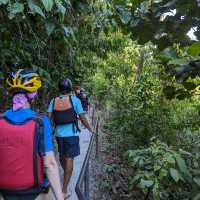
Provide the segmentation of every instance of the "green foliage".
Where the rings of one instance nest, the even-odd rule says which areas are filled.
[[[197,24],[200,17],[199,10],[199,6],[196,0],[189,2],[185,0],[184,1],[172,0],[160,0],[158,1],[146,0],[134,2],[130,1],[119,1],[117,0],[112,2],[114,3],[113,9],[116,14],[114,16],[120,26],[126,26],[126,31],[131,34],[131,38],[138,39],[139,44],[143,44],[149,41],[151,41],[158,45],[159,49],[163,49],[175,43],[179,43],[184,46],[190,43],[190,39],[186,35],[189,30]],[[199,26],[194,34],[199,38]],[[147,29],[149,31],[143,31]]]
[[[88,74],[90,75],[97,69],[92,59],[99,52],[98,49],[101,38],[99,34],[105,28],[110,26],[106,21],[106,17],[108,13],[103,14],[100,12],[105,10],[106,6],[104,2],[100,3],[74,2],[75,1],[46,0],[40,1],[28,0],[24,2],[0,1],[1,10],[0,8],[0,61],[1,71],[4,77],[9,72],[18,68],[30,68],[38,71],[43,77],[44,82],[41,99],[47,96],[48,98],[40,105],[45,105],[52,93],[56,93],[57,81],[61,78],[68,76],[73,80],[74,84],[79,84],[84,81],[87,82],[89,78]],[[52,87],[52,90],[48,90],[47,87]]]
[[[179,45],[175,45],[160,52],[156,57],[159,63],[163,66],[165,66],[164,69],[167,74],[168,83],[165,87],[163,91],[164,91],[164,93],[168,99],[176,98],[180,99],[189,98],[192,96],[194,96],[199,85],[198,79],[199,73],[199,68],[200,64],[198,56],[193,56],[187,53],[187,52],[189,48],[191,52],[194,47],[194,52],[195,50],[196,52],[195,47],[199,43],[194,43],[192,46],[184,48],[180,48],[180,46]]]
[[[45,16],[42,10],[34,1],[30,0],[28,0],[28,4],[29,8],[33,14],[38,14],[44,18],[45,18]]]
[[[189,77],[193,77],[199,76],[199,69],[200,65],[199,61],[200,57],[199,56],[200,48],[198,40],[200,39],[200,31],[199,22],[200,18],[199,9],[199,4],[197,0],[190,1],[182,0],[184,1],[172,0],[162,0],[156,1],[148,0],[132,2],[130,1],[120,1],[116,0],[112,2],[113,13],[112,17],[127,35],[128,33],[133,40],[137,40],[139,44],[145,44],[150,41],[158,47],[156,54],[159,58],[161,63],[165,66],[166,71],[170,72],[171,76],[175,76],[179,83],[186,80]],[[174,44],[179,45],[185,55],[180,56],[173,48]],[[190,97],[189,92],[185,91],[179,95],[181,99]],[[196,38],[194,41],[186,34],[192,30]]]
[[[198,199],[200,186],[199,182],[200,174],[200,169],[199,171],[200,165],[200,157],[199,153],[200,147],[200,143],[199,126],[198,129],[194,131],[194,129],[192,132],[192,128],[188,128],[184,130],[182,134],[179,135],[179,141],[177,145],[182,148],[180,150],[180,151],[182,155],[186,158],[188,167],[189,167],[191,173],[193,178],[192,181],[192,188],[190,196],[191,197],[195,198],[193,199]],[[188,151],[186,151],[182,149],[186,149]]]
[[[36,71],[42,76],[43,84],[38,106],[45,109],[49,98],[57,92],[57,82],[60,78],[69,77],[73,80],[74,84],[80,84],[89,90],[98,108],[106,112],[107,120],[105,126],[109,134],[107,138],[110,143],[111,148],[116,148],[120,156],[128,150],[127,154],[130,166],[135,170],[131,182],[132,186],[137,186],[148,197],[155,199],[181,199],[194,197],[198,198],[200,186],[199,171],[200,164],[199,159],[199,121],[200,47],[199,42],[192,41],[186,34],[192,27],[196,26],[194,33],[200,40],[199,27],[200,12],[197,1],[159,0],[154,1],[150,0],[122,1],[123,0],[104,1],[47,0],[37,1],[33,0],[21,1],[0,0],[0,100],[1,110],[5,108],[8,99],[4,84],[5,77],[7,73],[18,68],[30,68]],[[106,166],[105,171],[112,176],[119,171],[120,165],[113,163]],[[112,189],[112,183],[106,179],[105,184]],[[161,139],[151,141],[152,136]],[[169,145],[173,145],[173,149]]]
[[[17,13],[19,13],[23,12],[24,8],[24,5],[20,3],[17,2],[8,6],[9,16],[10,19],[13,19]]]
[[[119,166],[115,164],[109,164],[111,165],[106,165],[105,168],[106,172],[111,173],[115,173],[118,169],[119,171]]]
[[[52,0],[42,0],[43,6],[44,4],[45,9],[47,12],[51,11],[52,7],[53,7],[54,1]]]
[[[195,42],[195,43],[191,45],[188,49],[188,54],[192,56],[199,56],[200,54],[200,42]]]
[[[144,46],[132,41],[128,37],[119,33],[102,34],[102,41],[106,41],[110,48],[102,43],[99,51],[107,50],[103,57],[100,52],[94,60],[97,66],[97,71],[91,80],[91,90],[99,103],[99,107],[109,113],[105,126],[107,130],[107,138],[110,145],[111,149],[118,152],[118,156],[125,162],[121,155],[125,151],[129,150],[129,162],[133,172],[132,184],[133,188],[129,191],[136,190],[135,186],[144,192],[144,198],[163,199],[189,199],[198,195],[198,182],[199,174],[198,166],[199,159],[193,150],[192,145],[196,139],[199,143],[199,102],[198,92],[199,78],[195,76],[195,79],[190,72],[186,79],[181,84],[177,83],[177,78],[175,72],[171,72],[163,63],[176,69],[177,66],[181,67],[191,64],[191,58],[195,60],[195,57],[191,57],[186,51],[188,48],[183,49],[176,45],[161,52],[160,55],[154,58],[155,46],[150,43]],[[118,173],[114,164],[106,166],[107,174],[114,173]],[[159,138],[162,142],[156,140],[150,143],[152,136]],[[186,130],[190,131],[190,135],[185,134]],[[191,135],[196,134],[195,139]],[[173,148],[167,146],[173,144]]]
[[[131,181],[132,186],[136,185],[140,189],[147,195],[153,194],[153,199],[178,199],[189,198],[191,194],[188,192],[192,189],[187,183],[191,184],[194,181],[199,179],[192,179],[192,176],[190,172],[191,169],[186,165],[186,161],[182,156],[181,152],[176,151],[169,147],[165,144],[154,138],[153,137],[149,147],[144,149],[131,150],[127,151],[125,155],[128,157],[129,163],[134,169],[134,175]],[[185,155],[190,153],[184,152]]]

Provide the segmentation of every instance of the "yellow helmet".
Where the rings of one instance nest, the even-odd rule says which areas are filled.
[[[8,85],[8,89],[12,91],[21,91],[32,92],[36,92],[42,85],[41,80],[38,74],[32,71],[28,71],[23,69],[20,69],[16,72],[14,72],[10,74],[6,81],[7,85]]]

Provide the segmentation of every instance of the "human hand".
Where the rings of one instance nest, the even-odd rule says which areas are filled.
[[[56,200],[65,200],[65,197],[63,193],[59,193],[59,195],[57,195]]]
[[[92,134],[96,134],[96,132],[95,128],[92,127],[90,131]]]

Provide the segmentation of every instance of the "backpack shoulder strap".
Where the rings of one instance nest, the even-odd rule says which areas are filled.
[[[41,156],[45,155],[44,142],[44,124],[43,119],[45,115],[45,113],[41,113],[43,112],[39,113],[32,119],[36,121],[36,125],[37,139],[38,144],[37,144],[39,152]]]
[[[39,112],[41,113],[37,113],[35,117],[32,119],[34,120],[42,127],[44,127],[43,118],[45,117],[45,113]]]
[[[34,181],[34,185],[36,188],[40,187],[39,184],[39,180],[38,163],[38,153],[40,157],[41,157],[45,155],[44,142],[44,126],[43,119],[44,115],[43,113],[39,113],[31,119],[35,121],[35,128],[34,141],[33,158],[33,167]]]
[[[74,108],[73,101],[72,100],[72,96],[70,95],[69,97],[71,105],[73,109],[75,114],[76,114],[76,119],[74,124],[76,128],[76,129],[79,133],[81,131],[78,124],[78,114],[77,114],[75,109]],[[75,129],[75,128],[74,127],[74,129]],[[74,132],[75,132],[75,131],[74,130]]]
[[[55,102],[56,98],[57,97],[53,98],[52,111],[54,111],[55,107]]]
[[[69,98],[71,105],[73,109],[76,114],[77,115],[76,111],[74,107],[74,105],[72,99],[72,95],[70,95]]]

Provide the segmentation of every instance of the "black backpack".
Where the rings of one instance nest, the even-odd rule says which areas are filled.
[[[69,96],[69,99],[71,104],[71,108],[70,108],[63,110],[55,110],[55,100],[54,98],[53,105],[53,120],[56,126],[58,125],[62,125],[73,124],[73,129],[74,133],[78,131],[79,133],[80,131],[80,130],[78,126],[78,119],[76,111],[75,111],[71,96]]]

